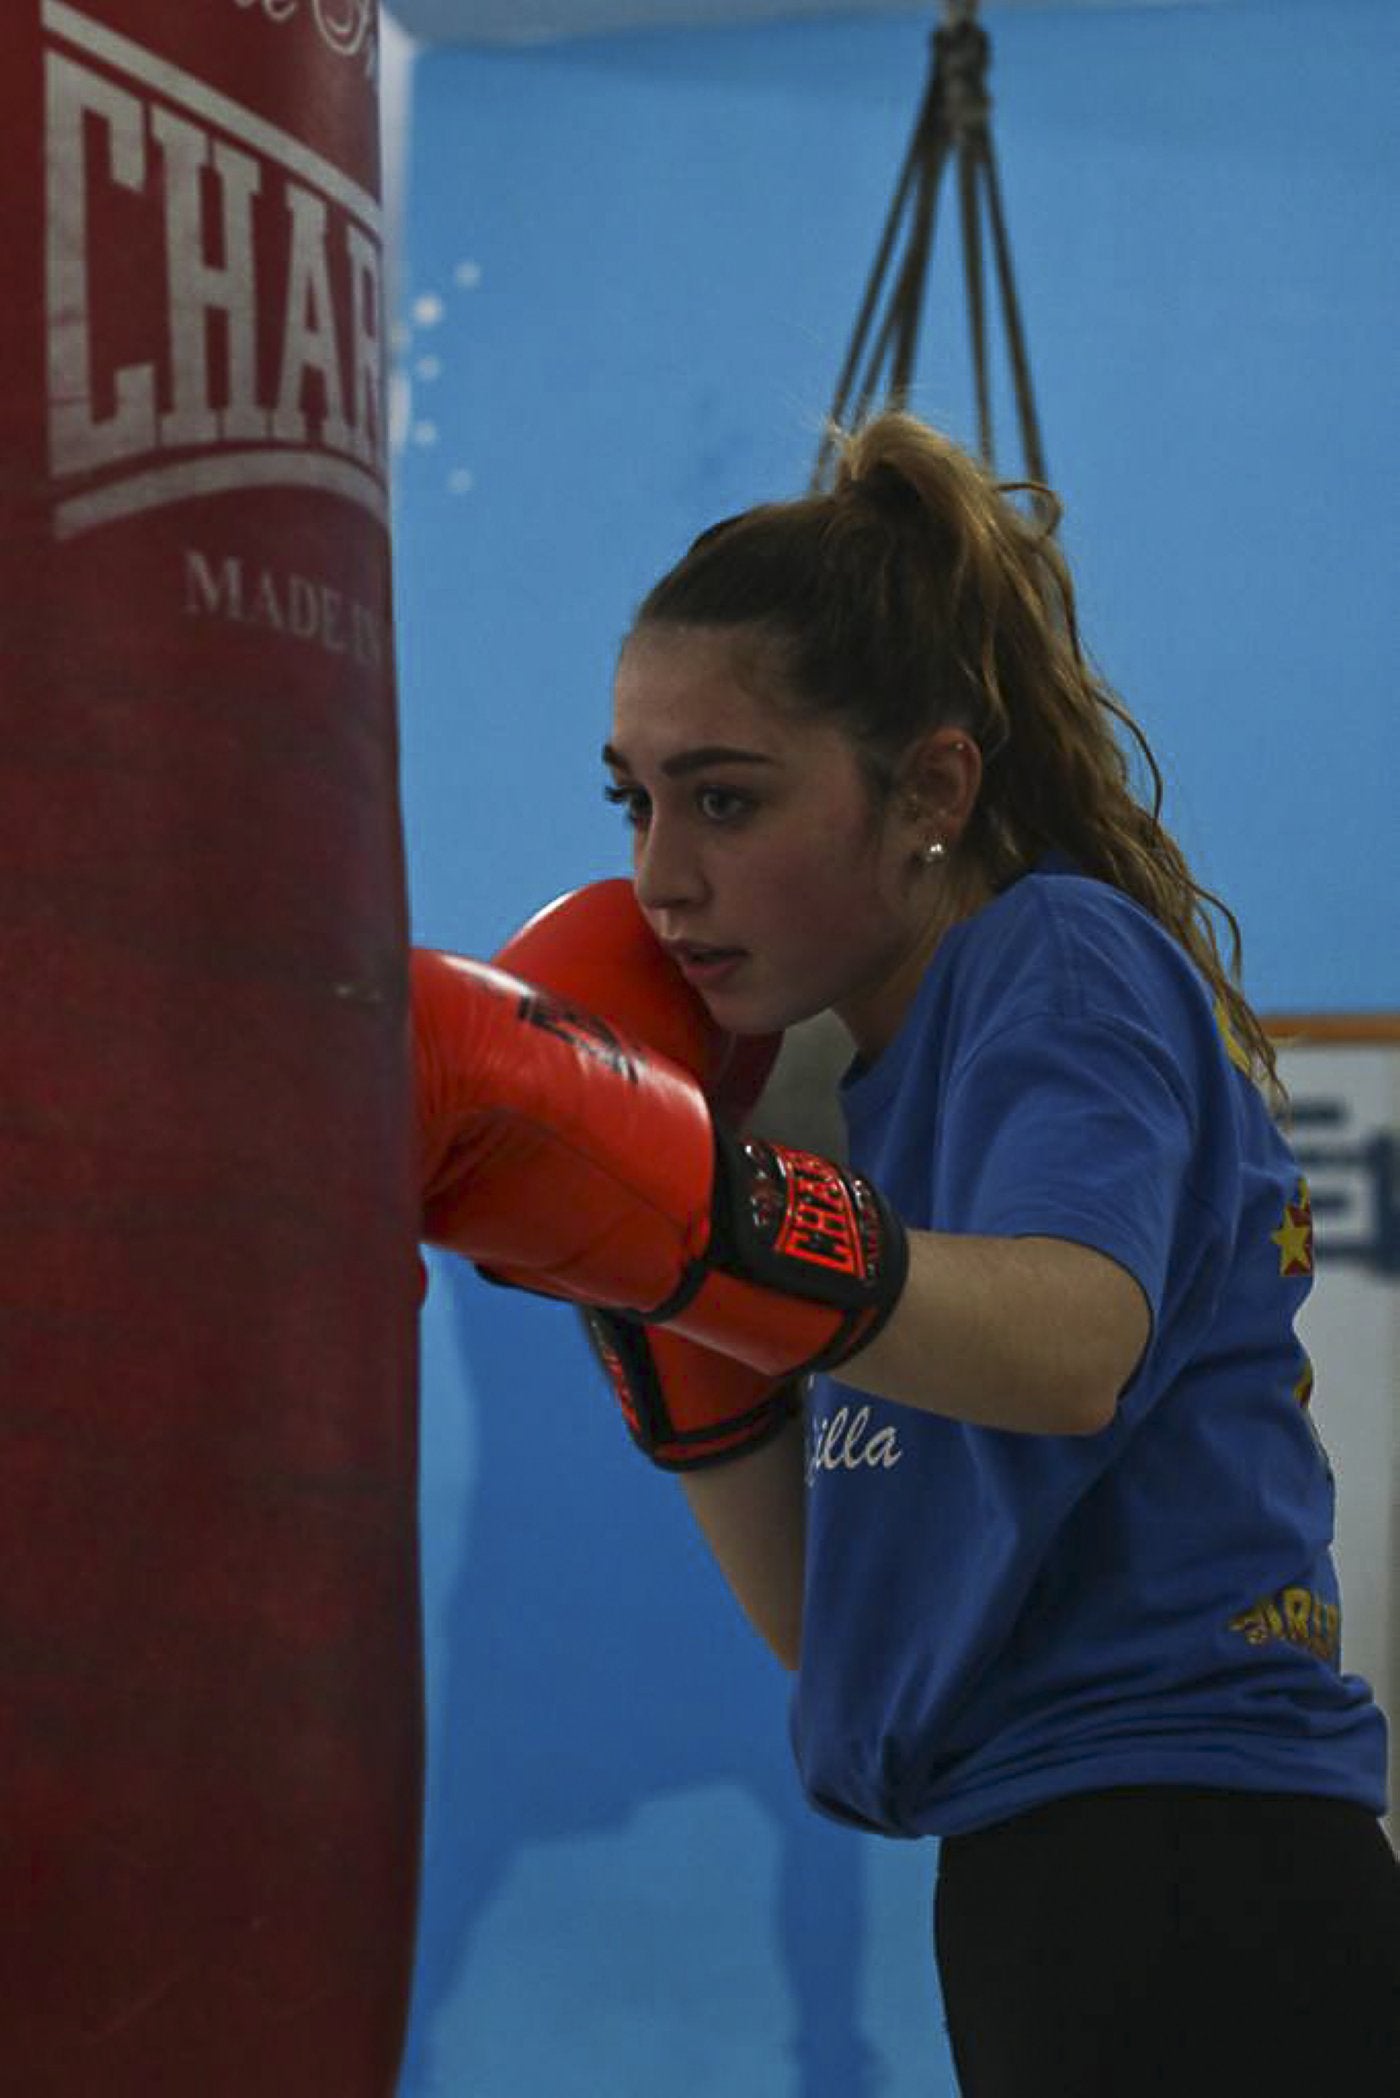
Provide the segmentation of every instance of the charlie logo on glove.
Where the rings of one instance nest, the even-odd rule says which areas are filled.
[[[762,1252],[781,1262],[795,1264],[787,1286],[801,1290],[802,1284],[795,1277],[805,1270],[821,1270],[833,1278],[845,1278],[858,1287],[862,1304],[868,1287],[879,1282],[888,1237],[874,1192],[860,1176],[842,1171],[824,1158],[748,1136],[737,1146],[747,1170],[744,1192],[750,1222]],[[830,1301],[847,1301],[843,1294]]]
[[[638,1064],[618,1035],[603,1020],[562,1003],[546,993],[532,989],[522,994],[517,1011],[521,1020],[554,1036],[575,1050],[589,1056],[635,1086],[639,1081]]]

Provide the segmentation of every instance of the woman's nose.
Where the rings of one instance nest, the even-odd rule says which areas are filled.
[[[674,828],[654,818],[645,831],[638,834],[634,857],[634,887],[639,905],[645,910],[655,912],[687,908],[704,898],[704,879],[698,857]]]

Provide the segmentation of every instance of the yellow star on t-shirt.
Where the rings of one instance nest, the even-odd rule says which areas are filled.
[[[1295,1200],[1285,1206],[1283,1220],[1279,1228],[1269,1237],[1279,1249],[1280,1258],[1279,1273],[1284,1276],[1309,1275],[1313,1273],[1313,1227],[1309,1189],[1305,1179],[1300,1179]]]

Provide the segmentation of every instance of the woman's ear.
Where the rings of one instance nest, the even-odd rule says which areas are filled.
[[[968,730],[944,726],[923,737],[906,756],[901,783],[904,799],[925,847],[940,843],[949,852],[957,846],[976,806],[982,778],[981,752]]]

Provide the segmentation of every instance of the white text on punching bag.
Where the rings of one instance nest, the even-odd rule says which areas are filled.
[[[185,612],[188,617],[220,619],[237,626],[263,629],[316,645],[332,656],[346,656],[362,668],[381,672],[389,658],[391,645],[384,618],[324,579],[252,565],[235,553],[211,557],[195,547],[184,549]]]
[[[46,0],[46,21],[161,92],[157,101],[55,49],[47,54],[50,462],[56,481],[105,474],[104,486],[60,501],[55,520],[60,534],[219,489],[280,483],[328,488],[383,514],[387,443],[383,381],[383,309],[378,210],[372,198],[298,141],[68,7]],[[150,359],[102,374],[94,370],[88,199],[105,181],[159,209],[169,295],[165,314],[156,306]],[[257,252],[255,198],[282,210],[286,265],[273,286]],[[260,301],[274,300],[279,354],[260,391]],[[209,325],[217,316],[225,345],[223,399],[213,400]]]

